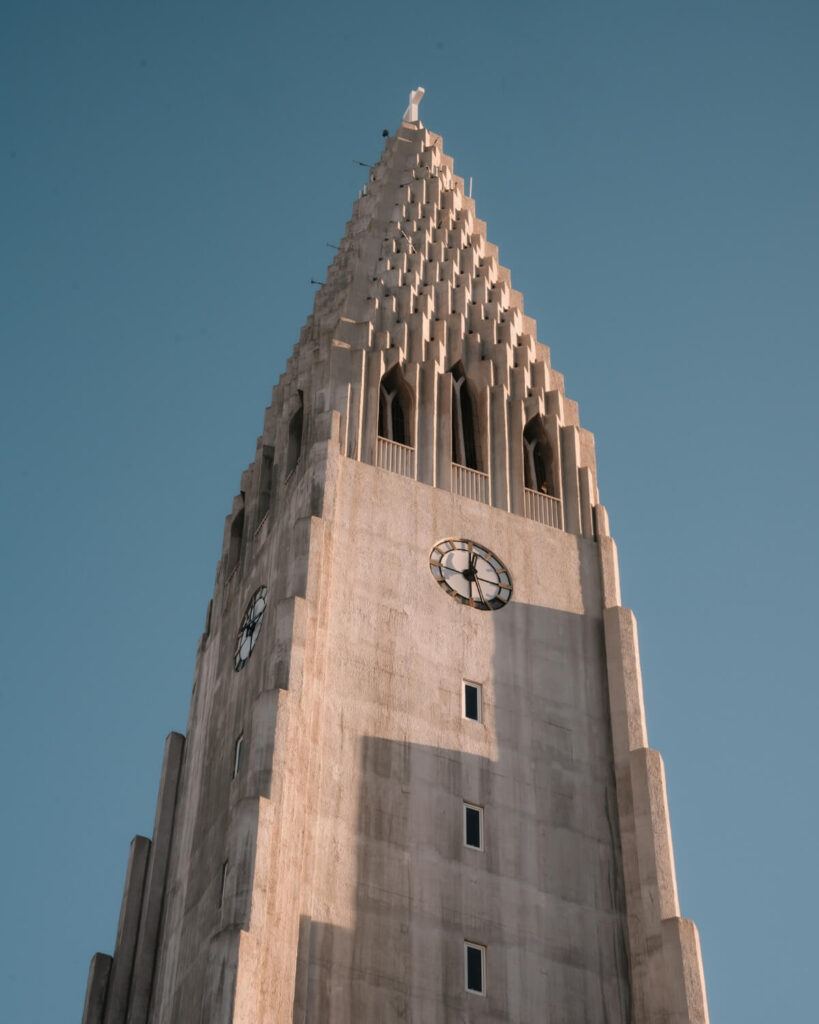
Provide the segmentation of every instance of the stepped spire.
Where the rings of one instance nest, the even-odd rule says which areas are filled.
[[[404,473],[439,488],[461,490],[501,509],[533,516],[550,525],[592,537],[597,493],[593,437],[579,426],[577,404],[565,398],[562,376],[551,369],[548,348],[538,343],[535,320],[525,315],[522,295],[512,287],[510,272],[499,263],[497,247],[487,240],[486,228],[443,146],[441,136],[405,119],[386,144],[356,202],[344,235],[266,420],[265,441],[278,448],[273,436],[292,412],[295,395],[321,388],[341,418],[341,448],[345,454],[374,464],[387,455],[379,439],[380,381],[396,367],[412,398],[406,409],[406,436],[413,455],[398,459]],[[466,415],[473,435],[465,474],[458,468],[466,457],[463,442],[450,452],[452,432],[459,438]],[[525,457],[523,433],[527,427],[541,439],[538,459]],[[548,462],[538,478],[536,465]],[[458,386],[453,371],[467,383]]]

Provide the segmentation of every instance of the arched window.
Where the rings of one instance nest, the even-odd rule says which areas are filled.
[[[523,436],[523,454],[525,487],[554,497],[556,491],[554,484],[552,449],[541,417],[534,417],[525,426]]]
[[[381,378],[379,392],[379,412],[378,433],[380,437],[408,446],[412,446],[412,422],[413,400],[412,390],[404,378],[397,364]]]
[[[299,404],[298,408],[291,418],[289,426],[286,466],[286,477],[290,475],[295,469],[300,457],[302,442],[304,408],[303,393],[300,389],[298,392]]]
[[[477,420],[475,406],[462,363],[458,362],[451,370],[453,383],[452,398],[452,462],[476,470],[480,470],[477,437]]]
[[[227,571],[228,577],[238,565],[241,555],[244,531],[244,507],[236,513],[231,524]]]

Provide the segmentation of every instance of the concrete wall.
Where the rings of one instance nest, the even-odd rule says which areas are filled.
[[[625,918],[604,665],[599,575],[594,544],[349,460],[342,460],[333,510],[321,527],[321,584],[327,624],[314,635],[315,665],[287,695],[287,717],[280,717],[276,748],[283,780],[260,833],[256,868],[259,897],[250,917],[247,969],[240,965],[236,1020],[323,1020],[449,1020],[456,1011],[476,1021],[538,1020],[547,1008],[550,1021],[630,1020]],[[504,559],[515,583],[511,605],[491,614],[457,604],[436,585],[427,565],[433,543],[448,536],[474,537]],[[487,945],[487,998],[464,992],[463,940]],[[484,806],[485,850],[477,852],[463,846],[463,801]],[[462,717],[461,696],[464,678],[483,685],[484,722],[479,725]],[[260,989],[259,977],[277,978],[275,991]],[[311,767],[293,778],[292,764]]]

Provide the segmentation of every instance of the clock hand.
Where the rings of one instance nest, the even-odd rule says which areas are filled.
[[[483,604],[487,604],[487,603],[483,595],[479,579],[476,575],[475,580],[480,599]]]
[[[494,586],[500,591],[505,592],[511,592],[511,586],[497,581],[486,580],[482,580],[482,582],[489,585]]]

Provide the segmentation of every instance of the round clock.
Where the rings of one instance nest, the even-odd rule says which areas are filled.
[[[448,539],[437,543],[430,553],[429,565],[433,576],[442,588],[454,598],[470,607],[483,610],[493,610],[503,607],[510,599],[512,592],[512,582],[509,572],[499,558],[484,546],[468,539]]]
[[[263,586],[258,588],[250,600],[243,617],[237,635],[234,656],[234,666],[236,671],[240,671],[247,664],[259,635],[261,624],[266,608],[267,588]]]

